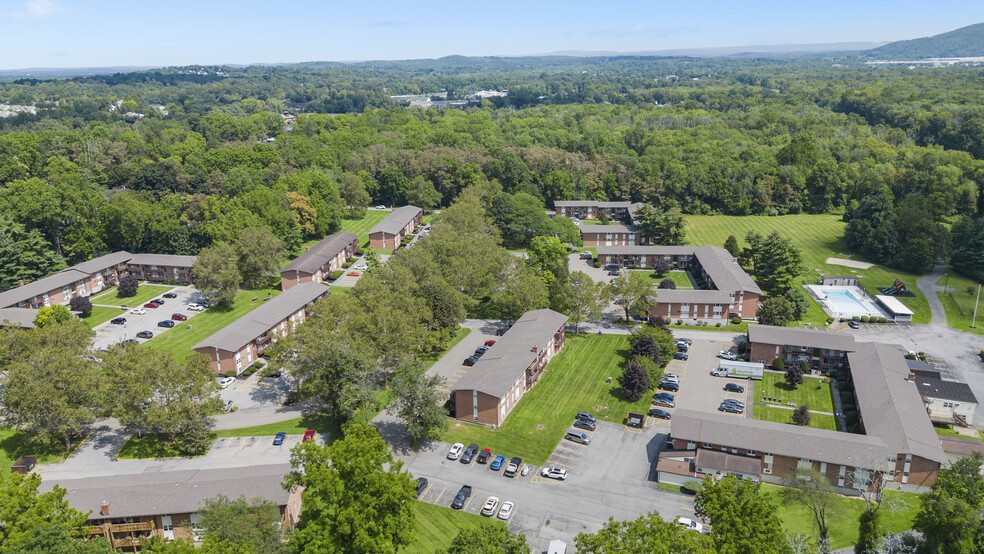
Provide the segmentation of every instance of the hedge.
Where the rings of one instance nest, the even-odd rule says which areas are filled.
[[[225,372],[225,376],[228,377],[236,377],[237,373],[236,370],[228,370]]]
[[[342,264],[342,267],[346,269],[350,267],[351,267],[352,264],[348,262],[346,262]]]
[[[338,279],[345,272],[341,270],[335,270],[329,275],[329,279],[334,280]]]

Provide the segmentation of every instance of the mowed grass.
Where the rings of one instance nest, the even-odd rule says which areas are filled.
[[[687,271],[670,271],[662,277],[658,277],[655,272],[650,269],[639,269],[635,270],[628,270],[630,279],[635,280],[644,280],[658,286],[661,281],[668,278],[672,280],[676,285],[677,290],[691,290],[695,288],[691,279]]]
[[[90,297],[90,301],[94,304],[99,304],[111,306],[120,306],[125,305],[131,308],[141,306],[151,300],[175,288],[171,286],[146,284],[141,283],[138,288],[135,296],[124,298],[119,297],[118,292],[118,288],[114,288],[108,291],[104,291],[97,295]]]
[[[252,310],[264,304],[263,299],[268,295],[275,296],[279,295],[281,291],[275,289],[241,290],[236,296],[232,307],[225,310],[218,309],[214,307],[198,314],[184,322],[180,322],[173,328],[152,338],[145,343],[148,348],[170,351],[176,360],[184,361],[194,353],[191,347],[220,330]],[[259,299],[253,301],[254,296]]]
[[[569,334],[563,351],[550,361],[539,383],[521,399],[500,428],[495,429],[454,420],[441,440],[451,443],[460,442],[467,444],[473,442],[509,457],[520,456],[530,463],[542,466],[568,429],[578,411],[588,411],[605,421],[622,424],[629,412],[646,413],[650,407],[650,395],[646,394],[637,401],[631,402],[624,398],[617,382],[624,366],[628,348],[628,337],[623,335],[584,335],[576,336]],[[613,377],[613,384],[605,383],[608,377]]]
[[[789,237],[801,251],[804,262],[803,281],[813,284],[820,275],[857,275],[860,283],[872,295],[881,294],[877,289],[891,286],[896,278],[901,279],[915,296],[898,298],[914,312],[913,323],[930,323],[931,313],[928,302],[915,284],[919,276],[886,267],[875,265],[868,269],[862,270],[826,263],[826,258],[859,259],[849,252],[843,240],[845,224],[839,215],[829,214],[797,214],[781,216],[709,216],[689,215],[686,219],[687,242],[696,245],[723,245],[729,235],[734,235],[742,247],[746,246],[743,239],[749,230],[754,230],[764,235],[777,231]],[[811,310],[805,321],[816,323],[819,318],[819,306]]]
[[[487,518],[466,512],[421,501],[415,501],[413,505],[416,517],[416,526],[415,530],[416,542],[402,549],[401,552],[424,554],[442,552],[450,546],[451,542],[460,531],[479,528],[484,522],[491,522],[495,525],[505,525],[496,518]]]
[[[947,325],[963,331],[984,335],[984,322],[979,321],[972,329],[974,311],[977,300],[979,283],[975,280],[954,274],[951,270],[947,277],[942,277],[937,281],[937,285],[946,287],[947,295],[944,291],[936,292],[944,308]],[[980,315],[980,306],[978,310]]]
[[[392,210],[367,210],[366,215],[361,219],[342,219],[342,231],[353,233],[359,236],[359,244],[364,247],[369,241],[368,234],[371,229],[390,214]]]
[[[789,402],[794,402],[798,405],[808,404],[811,411],[815,411],[833,413],[833,399],[830,384],[825,382],[822,378],[804,376],[804,383],[793,389],[791,385],[785,382],[783,373],[765,371],[762,380],[755,383],[755,401],[760,402],[763,396],[767,396],[781,399],[782,406]]]
[[[94,306],[92,311],[88,317],[82,318],[84,324],[91,329],[116,317],[125,316],[127,312],[119,308],[115,308],[100,306]]]
[[[834,550],[848,547],[856,543],[858,535],[858,517],[866,507],[864,499],[834,495],[827,511],[827,521],[829,528],[830,548]],[[890,535],[911,529],[913,520],[919,508],[919,499],[917,494],[888,490],[885,497],[893,502],[896,510],[892,510],[885,506],[880,510],[880,519],[881,529]],[[763,493],[771,497],[779,507],[779,513],[784,532],[791,535],[800,534],[816,538],[816,532],[812,514],[806,507],[794,504],[783,504],[780,495],[781,487],[763,484],[761,489]]]
[[[340,435],[340,427],[334,419],[322,414],[315,413],[298,418],[280,422],[228,430],[216,430],[211,433],[216,437],[272,436],[279,432],[284,432],[289,435],[294,434],[302,435],[308,429],[314,429],[319,433],[328,433],[332,440]]]
[[[794,425],[792,418],[793,410],[776,407],[766,406],[755,404],[753,407],[753,419],[762,420]],[[838,429],[836,420],[834,416],[814,413],[811,413],[811,420],[807,427],[837,431]]]
[[[117,453],[117,459],[150,459],[184,457],[195,457],[202,456],[188,453],[175,443],[169,443],[164,440],[166,436],[155,434],[146,434],[141,437],[132,434]],[[214,441],[215,437],[213,435],[210,440]]]
[[[39,464],[57,463],[63,460],[81,444],[82,438],[74,441],[71,449],[65,451],[63,442],[55,442],[43,444],[30,441],[33,433],[6,428],[0,428],[0,473],[9,474],[12,463],[22,456],[36,456]]]

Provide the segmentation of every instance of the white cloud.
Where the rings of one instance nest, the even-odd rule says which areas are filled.
[[[11,15],[16,19],[43,19],[65,10],[59,3],[54,0],[28,0],[24,5],[22,9],[14,11]]]

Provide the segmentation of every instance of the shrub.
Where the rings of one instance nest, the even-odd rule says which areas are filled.
[[[342,266],[345,270],[346,269],[350,268],[352,264],[348,262],[346,262],[342,264]]]
[[[805,426],[809,425],[811,418],[808,404],[804,404],[796,407],[791,418],[796,425]]]
[[[856,321],[860,321],[860,317],[858,316],[854,316],[853,315],[852,320]]]
[[[225,376],[228,377],[235,377],[237,374],[236,370],[228,370],[225,372]]]
[[[682,325],[683,323],[684,322],[680,319],[679,319],[676,321],[676,325]]]
[[[122,298],[131,297],[137,294],[139,283],[135,278],[129,276],[121,278],[119,282],[117,295]]]
[[[834,319],[833,317],[827,317],[826,319],[826,323],[829,324],[833,323]]]
[[[335,270],[329,275],[329,279],[331,280],[335,280],[339,278],[345,272],[341,270]]]
[[[631,262],[628,266],[629,269],[636,269],[636,264],[632,263]]]
[[[849,425],[847,430],[851,433],[858,434],[860,433],[860,427],[859,423],[854,425]]]
[[[666,278],[661,281],[658,286],[658,289],[667,289],[672,290],[676,289],[676,283],[672,279]]]
[[[686,481],[681,487],[681,492],[687,494],[696,494],[700,489],[702,485],[702,481]]]
[[[859,319],[862,323],[866,323],[869,322],[869,317],[867,316],[863,316]]]
[[[71,299],[69,304],[70,310],[78,312],[84,317],[88,317],[91,313],[93,309],[92,303],[87,296],[76,296]]]
[[[919,359],[925,361],[926,359],[926,353],[924,352],[918,352],[918,354],[917,354]]]
[[[739,325],[742,323],[742,319],[739,317],[733,317],[735,318],[731,318],[730,323],[734,325]]]
[[[714,325],[717,327],[721,327],[721,322],[718,322]]]
[[[357,259],[357,258],[353,256],[354,257],[349,257],[347,261],[351,263],[354,263]]]
[[[602,267],[601,266],[601,262],[600,261],[596,261],[593,263],[593,267],[598,268]]]
[[[913,354],[906,354],[905,357],[905,359],[910,360],[915,360],[916,358],[917,357]]]
[[[888,321],[889,320],[885,317],[880,317],[878,320],[879,323],[887,323]]]
[[[783,359],[778,357],[774,359],[772,363],[772,367],[777,370],[782,370],[786,367],[785,366]]]

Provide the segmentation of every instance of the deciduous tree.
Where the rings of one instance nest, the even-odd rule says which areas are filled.
[[[82,536],[87,516],[70,507],[64,497],[66,490],[56,486],[51,492],[40,493],[41,477],[35,473],[26,475],[15,473],[0,472],[0,519],[3,523],[0,527],[0,550],[19,552],[30,552],[32,547],[42,545],[55,540],[67,533],[77,540]],[[103,549],[82,552],[107,552]],[[64,544],[63,540],[58,540],[58,544]]]
[[[139,281],[133,277],[127,276],[120,278],[118,286],[117,295],[122,298],[132,297],[136,295],[138,289]]]
[[[976,452],[971,456],[957,460],[948,467],[941,468],[936,482],[928,493],[922,494],[920,508],[913,522],[913,528],[924,535],[923,547],[929,552],[952,554],[977,551],[977,546],[984,542],[984,528],[982,524],[982,510],[984,506],[984,478],[982,474],[984,456]]]
[[[625,320],[629,319],[631,314],[638,314],[645,313],[656,300],[656,289],[649,281],[641,279],[631,279],[626,275],[616,277],[607,288],[607,295],[619,305],[625,314]]]
[[[61,305],[55,305],[53,306],[40,308],[33,322],[36,327],[41,328],[57,325],[72,323],[75,318],[65,306]]]
[[[241,231],[235,246],[237,260],[236,264],[244,286],[250,289],[260,288],[268,278],[276,274],[285,255],[284,242],[278,238],[266,227],[249,227]]]
[[[445,554],[527,554],[530,550],[524,534],[512,534],[505,525],[497,524],[490,522],[483,522],[480,526],[461,530],[455,536]]]
[[[678,208],[673,208],[663,211],[658,211],[649,205],[644,205],[636,211],[634,218],[640,233],[644,236],[649,237],[651,243],[658,245],[677,245],[683,243],[685,236],[685,223],[683,215]]]
[[[569,312],[571,318],[575,324],[575,334],[579,334],[579,325],[582,320],[599,318],[603,308],[603,293],[604,285],[599,283],[583,272],[574,272],[569,275],[570,295]]]
[[[220,494],[216,497],[205,499],[199,511],[201,515],[199,526],[203,528],[206,552],[217,543],[225,542],[251,552],[260,552],[273,554],[287,552],[279,524],[281,520],[279,507],[269,500],[259,497],[248,500],[244,495],[234,500]]]
[[[830,552],[829,539],[830,527],[828,521],[829,510],[834,508],[837,495],[825,476],[814,469],[802,469],[797,471],[795,476],[783,478],[781,493],[781,499],[784,504],[793,504],[803,507],[811,514],[817,534],[816,541],[820,552]]]
[[[195,278],[196,286],[219,306],[231,306],[239,289],[242,277],[237,264],[238,256],[235,247],[227,243],[220,242],[203,249],[199,254],[195,263],[192,268],[192,272]]]
[[[766,552],[782,553],[787,551],[788,545],[784,537],[776,506],[769,497],[760,493],[760,484],[747,480],[739,481],[735,476],[729,475],[721,479],[706,477],[696,496],[694,504],[696,515],[711,523],[710,539],[713,551],[717,553],[730,554]]]
[[[760,301],[759,305],[756,311],[756,317],[759,323],[764,325],[785,326],[794,321],[794,313],[793,308],[785,297],[766,297]]]
[[[673,280],[668,278],[661,280],[657,288],[664,289],[675,290],[677,287],[676,282]]]
[[[82,296],[74,296],[70,301],[69,307],[71,311],[79,312],[82,317],[87,317],[92,313],[93,306],[88,296]]]
[[[635,520],[627,521],[616,521],[611,517],[601,530],[593,534],[581,533],[573,538],[578,551],[590,554],[695,554],[705,552],[712,546],[709,537],[689,530],[678,524],[665,521],[658,512],[654,511]]]
[[[630,360],[626,365],[625,369],[619,379],[623,394],[627,399],[633,402],[640,398],[649,391],[650,386],[648,373],[644,367],[636,361]]]
[[[436,374],[428,376],[425,368],[417,365],[410,365],[397,371],[392,380],[392,388],[397,397],[388,410],[404,421],[408,434],[415,443],[428,438],[438,439],[447,427],[447,413],[443,406],[448,395],[438,390],[445,384],[445,379]]]

